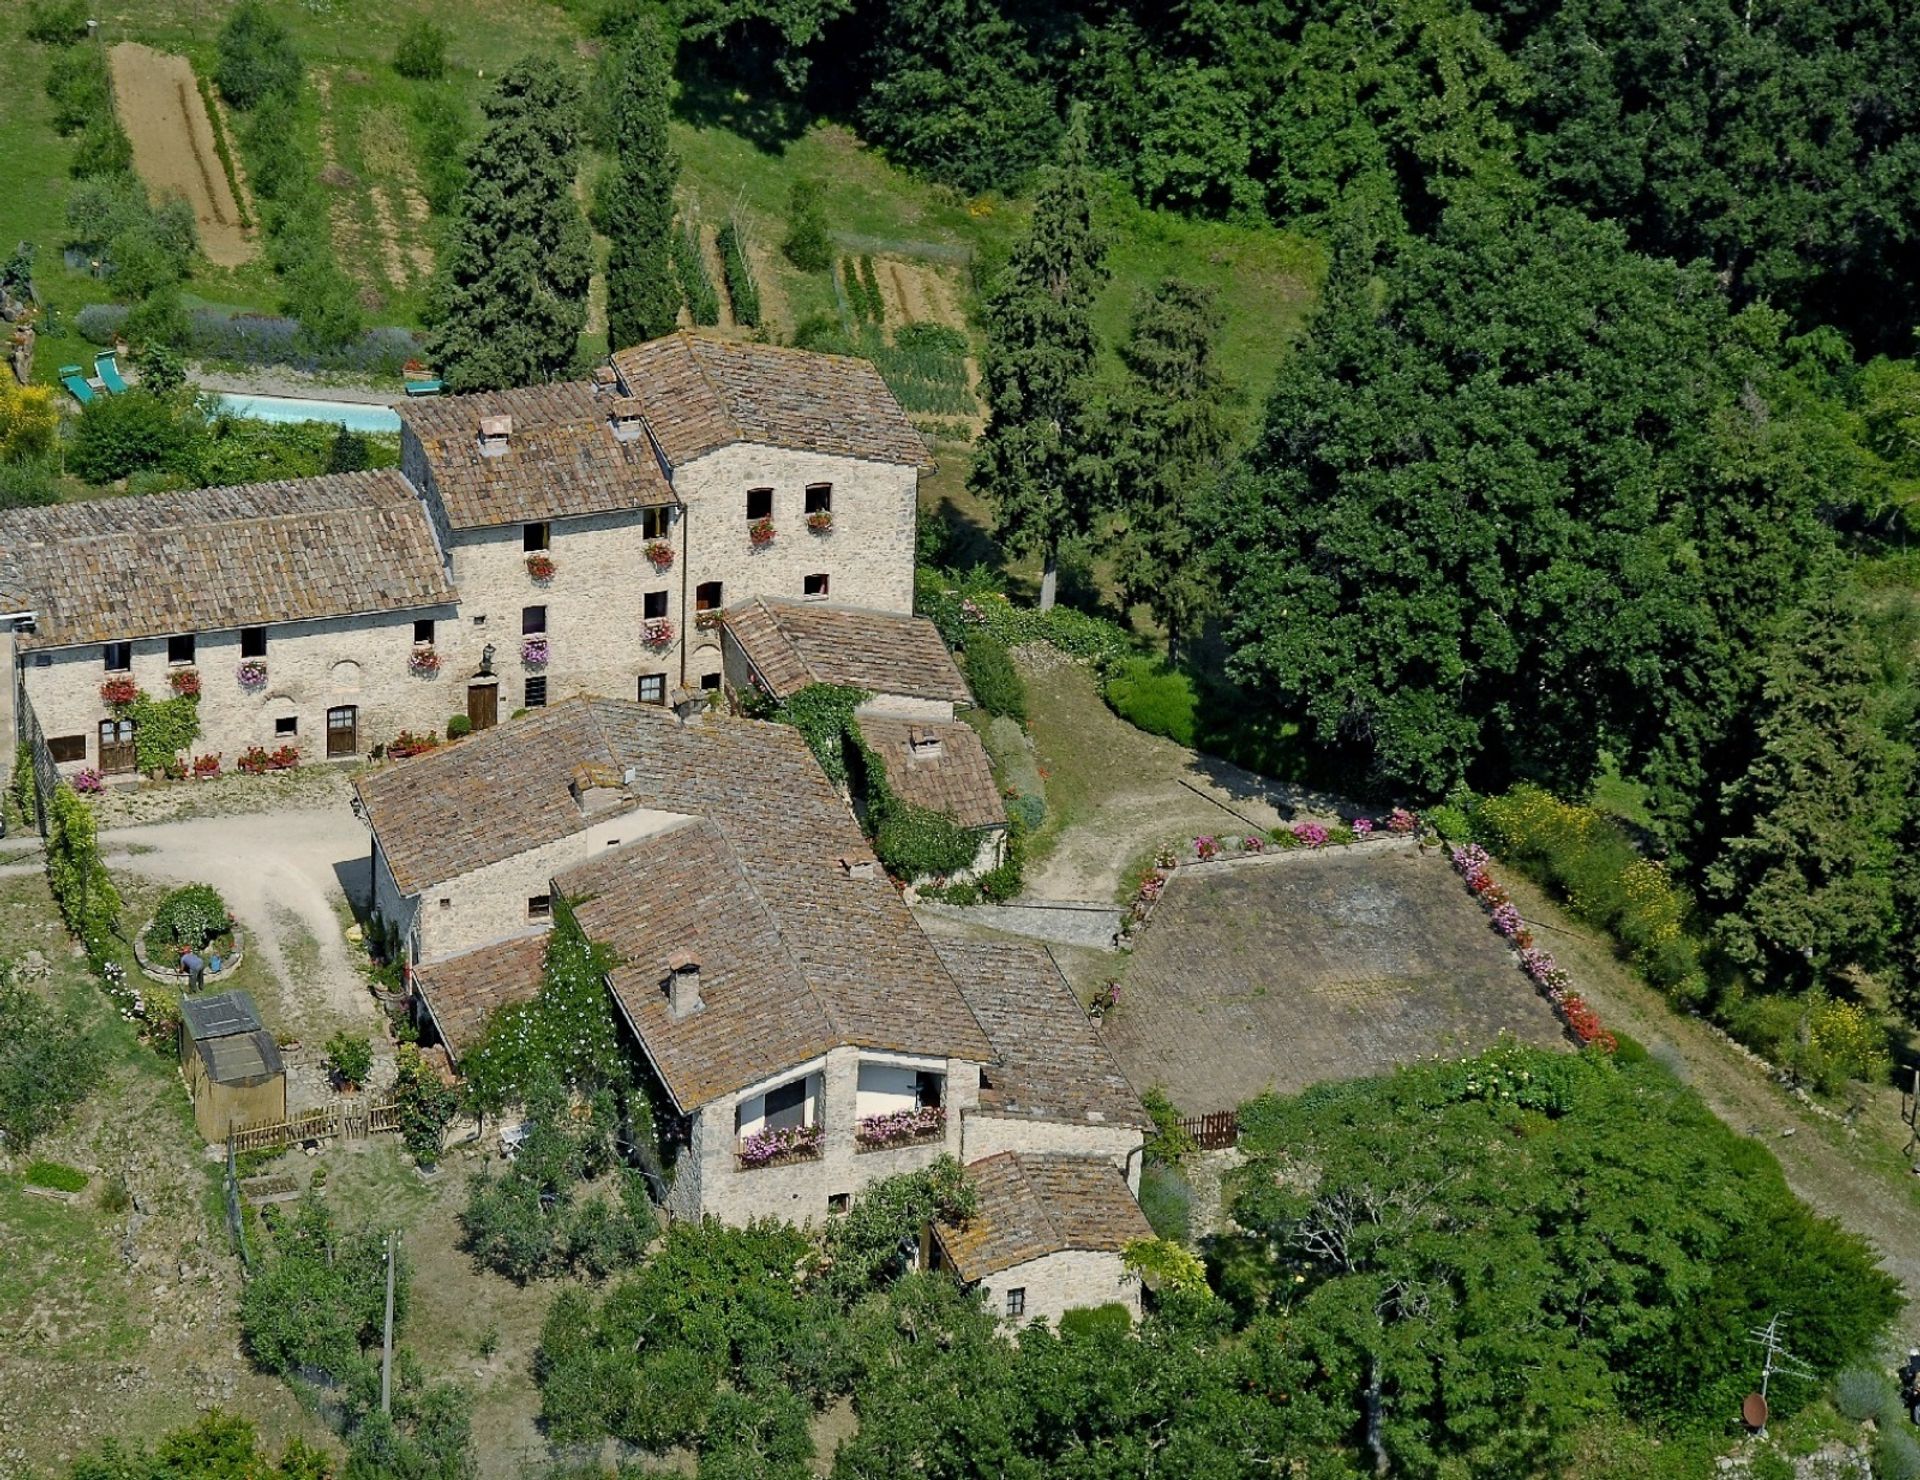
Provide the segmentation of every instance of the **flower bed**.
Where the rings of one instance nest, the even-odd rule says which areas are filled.
[[[441,670],[442,660],[436,650],[430,646],[421,646],[411,650],[408,661],[409,671],[416,675],[428,677],[436,675]]]
[[[1604,1027],[1596,1011],[1573,989],[1570,977],[1549,952],[1539,947],[1504,888],[1492,877],[1487,851],[1475,844],[1452,848],[1451,861],[1488,914],[1493,928],[1514,944],[1521,968],[1556,1008],[1566,1024],[1583,1045],[1593,1045],[1610,1054],[1617,1048],[1617,1039]]]
[[[833,528],[833,516],[830,510],[820,510],[808,515],[806,519],[807,529],[816,534],[829,534]]]
[[[648,542],[644,548],[644,554],[657,570],[664,572],[672,567],[675,557],[673,547],[665,540],[657,539]]]
[[[133,678],[129,676],[111,678],[103,682],[100,687],[100,697],[108,706],[117,708],[132,704],[138,695],[138,688]]]
[[[751,545],[756,548],[767,546],[776,538],[777,530],[771,518],[763,518],[752,521],[748,531]]]
[[[742,1169],[759,1168],[818,1158],[821,1154],[824,1128],[818,1124],[809,1126],[767,1129],[741,1139],[736,1156]]]
[[[242,688],[250,690],[258,689],[266,684],[268,676],[267,665],[263,659],[253,658],[243,660],[236,669],[236,679]]]
[[[430,731],[422,736],[404,729],[387,747],[387,755],[396,759],[404,759],[437,748],[440,742],[436,731]]]
[[[665,618],[646,619],[643,625],[643,643],[649,647],[663,648],[672,644],[677,634],[674,622]]]
[[[270,771],[290,770],[298,766],[300,758],[298,748],[291,745],[282,746],[270,752],[263,747],[256,745],[247,748],[241,755],[236,763],[238,769],[248,774],[257,775]]]
[[[909,1144],[923,1143],[943,1136],[946,1122],[945,1108],[941,1106],[925,1106],[862,1118],[856,1124],[855,1136],[857,1151],[876,1151]]]
[[[527,555],[525,564],[529,577],[537,583],[543,584],[552,580],[556,572],[557,567],[551,556],[543,552],[535,552]]]
[[[169,686],[175,695],[183,697],[198,697],[202,690],[202,680],[196,669],[189,668],[179,668],[169,672]]]
[[[528,637],[522,644],[521,655],[523,663],[528,666],[545,666],[550,660],[550,646],[547,638],[543,636]]]

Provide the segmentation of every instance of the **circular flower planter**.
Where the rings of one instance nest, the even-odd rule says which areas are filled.
[[[148,938],[153,922],[150,918],[134,938],[134,955],[143,974],[155,983],[184,988],[188,974],[176,964],[153,960],[148,949]],[[208,973],[208,981],[212,983],[225,979],[233,973],[245,958],[240,927],[236,923],[230,931],[232,950],[220,952],[222,968],[218,976]]]

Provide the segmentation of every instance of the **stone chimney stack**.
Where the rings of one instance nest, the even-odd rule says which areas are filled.
[[[671,1018],[678,1021],[703,1007],[700,989],[700,962],[698,956],[688,950],[676,954],[669,960],[669,973],[665,986]]]

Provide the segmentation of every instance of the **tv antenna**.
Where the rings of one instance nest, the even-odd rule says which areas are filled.
[[[1787,1311],[1779,1311],[1772,1316],[1765,1326],[1749,1329],[1749,1340],[1764,1350],[1760,1394],[1760,1432],[1764,1433],[1764,1425],[1771,1378],[1776,1375],[1808,1381],[1818,1381],[1817,1374],[1804,1362],[1787,1349],[1780,1335],[1780,1326]]]

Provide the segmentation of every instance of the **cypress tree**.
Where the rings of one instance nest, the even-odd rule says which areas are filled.
[[[990,416],[970,484],[995,507],[1000,538],[1013,550],[1039,553],[1043,562],[1040,608],[1050,609],[1055,597],[1059,549],[1064,538],[1090,530],[1101,481],[1091,441],[1090,380],[1098,347],[1090,312],[1105,275],[1104,243],[1093,222],[1093,185],[1084,120],[1076,115],[1065,138],[1059,159],[1037,196],[1031,230],[1017,245],[988,302],[984,381]]]
[[[1896,841],[1893,889],[1895,923],[1892,939],[1892,1001],[1910,1022],[1920,1023],[1920,724],[1912,730],[1912,743],[1907,757],[1904,807],[1900,832]]]
[[[611,248],[608,271],[608,319],[610,344],[617,348],[669,333],[675,326],[681,297],[672,259],[673,199],[679,164],[668,143],[668,103],[672,77],[671,58],[657,22],[650,14],[637,23],[615,70],[610,110],[616,160],[602,202]]]
[[[484,105],[485,125],[469,156],[469,169],[436,284],[427,347],[448,387],[458,392],[544,382],[566,373],[578,359],[591,266],[590,240],[573,191],[579,137],[580,93],[565,71],[555,62],[535,56],[512,65]]]

